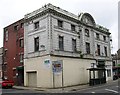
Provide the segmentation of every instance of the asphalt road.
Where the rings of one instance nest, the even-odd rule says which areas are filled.
[[[95,86],[88,88],[80,90],[74,91],[71,92],[73,93],[100,93],[104,95],[103,93],[107,93],[116,94],[120,94],[120,85],[118,81],[113,81],[112,83],[108,83],[100,85]]]
[[[116,94],[114,95],[120,95],[120,87],[118,81],[113,81],[113,82],[100,85],[95,86],[91,86],[91,87],[79,90],[65,92],[70,94],[67,95],[82,95],[82,94],[79,93],[83,93],[83,95],[85,95],[94,94],[95,95],[97,93],[101,93],[103,95],[108,95],[108,94],[104,94],[106,93],[110,93],[109,94],[110,95]],[[14,89],[3,89],[2,92],[3,94],[1,95],[59,95],[57,94],[52,94],[54,93],[48,94],[46,92],[42,91],[38,91],[30,89],[31,90],[22,89],[18,89],[12,88]],[[66,95],[68,94],[64,94]]]
[[[2,89],[2,95],[27,95],[25,94],[36,95],[38,93],[43,93],[41,91],[29,90],[24,89],[26,90],[23,89],[17,89],[13,88],[11,89]]]

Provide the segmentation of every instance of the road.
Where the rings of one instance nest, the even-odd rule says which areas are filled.
[[[88,88],[86,88],[84,89],[71,91],[71,90],[64,93],[72,93],[74,95],[74,94],[77,95],[77,92],[78,93],[81,95],[83,94],[80,94],[81,93],[86,93],[86,94],[87,95],[87,93],[92,94],[94,93],[94,95],[95,95],[95,93],[101,93],[104,95],[103,93],[109,93],[109,95],[113,94],[117,94],[118,95],[118,94],[120,90],[119,86],[120,87],[119,85],[118,87],[118,83],[120,85],[118,82],[119,81],[114,81],[112,82],[100,85],[95,86],[91,86]],[[26,90],[28,89],[18,89],[12,88],[14,89],[4,89],[2,90],[3,94],[1,95],[27,95],[25,94],[30,95],[50,95],[45,92],[43,91],[38,91],[30,89]],[[44,94],[39,94],[42,93]],[[52,95],[54,94],[49,94]]]
[[[27,89],[29,90],[25,89],[17,89],[14,88],[10,89],[2,89],[2,95],[27,95],[25,94],[30,95],[42,95],[38,93],[45,93],[41,91],[32,90],[31,88],[31,90]]]
[[[116,94],[120,93],[120,83],[119,85],[118,81],[114,81],[111,83],[109,83],[95,86],[88,88],[80,90],[74,91],[71,92],[74,93],[103,93],[101,94],[106,93],[111,93]]]

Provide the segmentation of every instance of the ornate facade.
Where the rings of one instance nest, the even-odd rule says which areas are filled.
[[[25,86],[50,87],[54,87],[69,86],[79,84],[88,83],[89,80],[87,68],[91,67],[91,63],[96,63],[96,67],[98,66],[102,66],[107,69],[106,74],[106,79],[111,81],[112,77],[112,68],[110,44],[110,34],[111,34],[108,29],[99,25],[97,25],[93,17],[88,13],[80,13],[78,16],[71,13],[58,7],[51,5],[53,4],[49,4],[37,10],[25,15],[24,20],[25,18],[24,33],[24,67],[24,76]],[[57,60],[62,60],[63,64],[63,69],[58,75],[54,75],[52,69],[52,65],[53,61],[59,61]],[[48,67],[46,67],[46,63],[45,65],[46,60],[50,60]],[[37,81],[33,85],[32,81],[33,79]]]

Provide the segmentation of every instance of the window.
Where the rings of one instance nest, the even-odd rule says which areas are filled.
[[[90,43],[87,43],[86,41],[86,53],[89,54],[90,54]]]
[[[103,36],[103,40],[106,41],[106,36]]]
[[[24,63],[23,62],[24,55],[22,54],[20,54],[20,63]]]
[[[64,41],[62,40],[64,40],[63,36],[59,36],[59,50],[64,50]]]
[[[19,46],[22,47],[24,46],[24,42],[23,39],[20,39],[19,42]]]
[[[39,37],[35,37],[37,38],[34,38],[34,48],[35,52],[38,51],[39,51]]]
[[[22,29],[24,25],[22,22],[20,26]]]
[[[104,51],[106,57],[107,55],[107,47],[104,46]]]
[[[63,21],[58,20],[58,27],[63,27]]]
[[[16,69],[17,68],[13,67],[13,77],[16,77]],[[14,70],[14,68],[15,68],[15,69]]]
[[[111,70],[109,69],[107,69],[107,76],[110,77],[111,77]]]
[[[4,49],[4,54],[3,52],[4,56],[3,54],[4,62],[8,61],[7,60],[7,56],[8,58],[7,53],[8,49]]]
[[[97,45],[97,52],[99,56],[100,54],[100,45]]]
[[[85,29],[85,36],[89,37],[89,30],[87,29]]]
[[[72,39],[72,49],[74,52],[77,51],[76,48],[76,39]]]
[[[115,61],[113,61],[112,65],[115,66]]]
[[[7,71],[7,64],[3,64],[3,71]]]
[[[100,39],[99,36],[98,32],[97,34],[96,32],[96,38],[99,39]]]
[[[34,29],[38,29],[39,27],[39,22],[40,21],[34,23]]]
[[[14,29],[16,32],[19,28],[19,26],[17,25],[16,26],[15,24]]]
[[[75,25],[72,25],[71,23],[71,30],[74,31],[75,31]]]
[[[4,37],[5,35],[5,41],[8,41],[8,30],[6,30],[5,33]]]

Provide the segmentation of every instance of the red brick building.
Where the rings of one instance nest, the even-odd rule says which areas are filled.
[[[2,69],[3,57],[3,47],[1,47],[0,50],[0,80],[2,77]]]
[[[4,49],[3,68],[3,79],[13,80],[16,85],[23,85],[24,81],[24,69],[23,64],[24,48],[24,19],[20,19],[20,20],[4,28],[4,32],[3,45]]]

